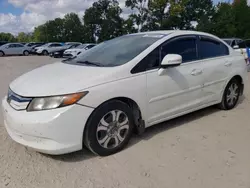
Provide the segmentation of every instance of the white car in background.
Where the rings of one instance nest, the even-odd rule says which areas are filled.
[[[244,56],[247,66],[247,70],[250,71],[250,60],[247,53],[247,48],[250,48],[250,40],[243,40],[239,38],[227,38],[225,39],[221,39],[223,40],[229,44],[234,50],[240,53]]]
[[[7,43],[7,44],[0,46],[0,57],[6,55],[23,55],[28,56],[29,54],[29,49],[30,51],[29,47],[23,45],[19,43]]]
[[[206,33],[191,31],[175,31],[158,31],[132,34],[119,37],[102,43],[80,55],[60,62],[43,66],[25,74],[13,81],[9,86],[9,92],[2,102],[5,126],[12,139],[19,143],[44,153],[53,154],[63,154],[83,149],[84,145],[96,154],[103,156],[113,154],[123,149],[128,143],[134,130],[140,133],[146,128],[165,121],[212,105],[218,105],[221,109],[229,110],[235,107],[245,87],[249,86],[245,60],[242,55],[234,50],[226,43],[217,37]]]
[[[58,48],[62,47],[63,45],[60,43],[46,43],[46,44],[35,48],[35,53],[39,55],[50,55],[48,54],[54,51]]]
[[[233,49],[237,48],[238,44],[242,42],[243,40],[239,38],[222,38],[223,42],[224,41],[233,48],[235,48]]]
[[[64,57],[68,58],[76,56],[89,49],[97,45],[95,44],[91,44],[92,43],[88,44],[83,44],[77,47],[77,48],[65,50],[63,56]]]

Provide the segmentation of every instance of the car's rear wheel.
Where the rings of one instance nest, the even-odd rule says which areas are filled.
[[[114,100],[116,101],[110,101],[105,103],[96,109],[91,116],[87,122],[84,134],[84,144],[94,153],[101,156],[105,156],[113,154],[118,152],[124,148],[128,143],[131,137],[133,128],[134,126],[133,115],[129,106],[123,102]]]
[[[221,103],[219,105],[220,108],[224,110],[229,110],[233,109],[236,105],[239,99],[241,93],[241,89],[242,87],[240,81],[237,79],[233,78],[228,84],[225,89]]]
[[[0,57],[4,56],[5,55],[3,51],[0,51]]]
[[[23,53],[24,56],[28,56],[29,55],[29,51],[25,50]]]
[[[42,54],[47,56],[49,54],[47,50],[43,50],[45,51],[42,51]]]

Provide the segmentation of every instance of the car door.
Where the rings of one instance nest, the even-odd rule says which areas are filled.
[[[15,54],[15,44],[9,44],[9,45],[5,47],[4,53],[7,55],[11,55]]]
[[[198,52],[199,58],[203,65],[203,72],[204,78],[203,82],[203,87],[202,91],[204,99],[203,101],[206,103],[213,103],[219,100],[220,100],[221,93],[223,92],[225,84],[232,69],[232,63],[233,59],[229,56],[229,50],[227,46],[220,41],[214,38],[206,36],[201,36],[199,37],[198,48]]]
[[[23,55],[24,49],[24,45],[20,44],[15,44],[15,54],[21,55],[22,53]]]
[[[165,69],[165,73],[160,76],[158,74],[159,66],[147,71],[147,91],[148,113],[148,124],[154,124],[179,115],[182,113],[186,112],[198,107],[203,102],[201,101],[202,95],[202,91],[201,93],[202,85],[203,68],[200,62],[196,62],[198,58],[197,49],[196,36],[183,36],[172,39],[170,39],[159,48],[160,56],[160,61],[157,63],[149,63],[150,66],[155,67],[154,64],[158,64],[159,65],[164,56],[168,54],[178,54],[182,56],[183,62],[180,66],[173,67]]]

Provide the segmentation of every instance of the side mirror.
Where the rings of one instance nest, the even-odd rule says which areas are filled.
[[[4,47],[7,49],[10,47],[8,46]]]
[[[234,45],[233,48],[234,49],[239,49],[239,46],[238,45]]]
[[[181,56],[177,54],[170,54],[166,55],[163,59],[161,63],[161,68],[164,69],[169,68],[167,67],[172,67],[179,66],[182,62],[182,56]]]

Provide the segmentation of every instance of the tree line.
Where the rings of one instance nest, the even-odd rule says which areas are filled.
[[[36,27],[32,33],[26,33],[22,32],[15,36],[9,33],[0,33],[0,41],[7,41],[12,42],[16,41],[21,42],[37,41],[46,42],[67,42],[71,41],[88,42],[101,42],[125,34],[145,31],[158,30],[170,30],[174,29],[197,30],[211,33],[220,37],[229,37],[250,38],[250,8],[247,3],[247,0],[236,0],[232,3],[221,3],[214,5],[212,0],[130,0],[126,0],[125,4],[127,9],[130,9],[130,14],[124,18],[124,13],[117,0],[100,0],[93,3],[91,7],[86,10],[84,15],[81,19],[77,14],[73,13],[66,14],[63,18],[56,18]]]

